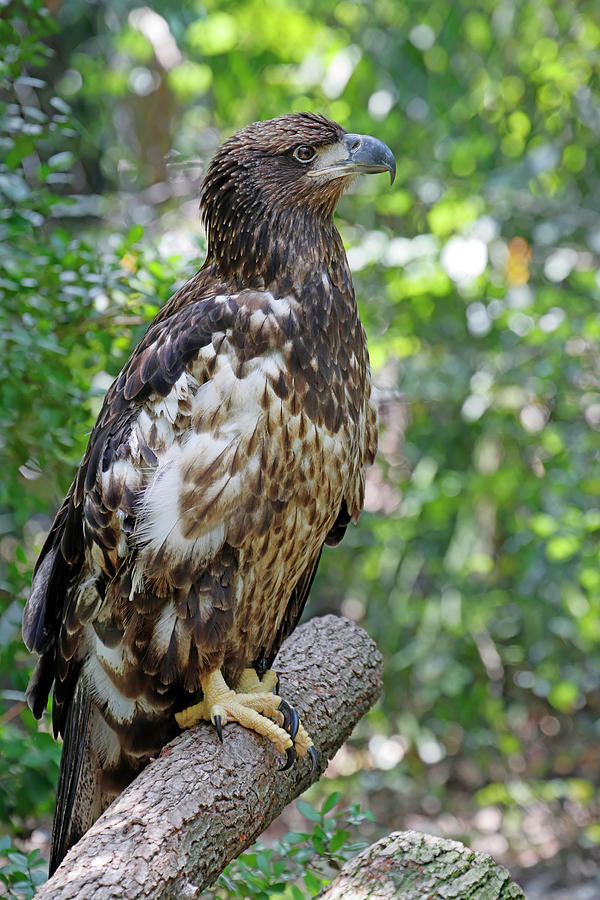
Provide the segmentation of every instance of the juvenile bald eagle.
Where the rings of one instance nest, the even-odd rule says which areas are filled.
[[[332,218],[342,191],[358,173],[396,171],[391,150],[373,137],[351,134],[321,116],[304,113],[253,124],[231,137],[215,155],[203,184],[201,202],[208,239],[207,262],[163,307],[107,394],[80,468],[50,531],[37,564],[22,627],[26,646],[41,655],[27,691],[34,716],[41,717],[54,682],[53,728],[64,739],[51,851],[51,872],[112,799],[181,728],[209,718],[218,728],[233,720],[266,736],[292,765],[297,754],[316,756],[312,741],[287,703],[273,692],[277,678],[268,668],[302,613],[324,544],[337,544],[363,506],[365,471],[376,451],[376,415],[372,404],[368,356],[343,245]]]

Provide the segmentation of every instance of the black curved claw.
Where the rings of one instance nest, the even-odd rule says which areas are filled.
[[[285,699],[281,699],[278,709],[282,714],[284,718],[284,727],[289,733],[293,741],[297,734],[299,726],[299,718],[297,713],[293,707],[292,708]]]
[[[273,692],[275,695],[279,695],[280,684],[280,680],[278,675],[276,675],[276,679],[277,679],[274,687]]]
[[[253,664],[259,680],[261,680],[268,668],[268,664],[266,658],[262,657]]]
[[[284,766],[280,768],[280,771],[285,771],[291,768],[297,758],[296,752],[293,746],[290,746],[286,751],[286,762]]]
[[[214,718],[214,723],[217,733],[219,739],[222,744],[223,742],[222,725],[221,716],[216,714]]]
[[[318,770],[319,764],[319,757],[318,752],[314,746],[315,745],[311,745],[307,752],[311,759],[311,768],[310,777],[312,778]]]

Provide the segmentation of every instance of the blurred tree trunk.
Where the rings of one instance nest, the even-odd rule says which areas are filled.
[[[319,900],[387,900],[398,898],[405,900],[443,900],[451,898],[457,900],[525,900],[521,888],[511,879],[507,870],[498,864],[487,854],[472,851],[460,843],[413,831],[392,833],[364,850],[344,866],[340,875],[319,896]]]

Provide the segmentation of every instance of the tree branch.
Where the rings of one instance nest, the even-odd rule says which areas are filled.
[[[507,870],[498,864],[488,854],[473,851],[458,842],[412,831],[391,833],[369,847],[345,864],[340,875],[320,894],[318,900],[343,900],[350,897],[354,900],[389,900],[400,897],[404,900],[430,900],[434,898],[469,898],[473,900],[525,900],[522,890],[511,878]]]
[[[234,724],[226,727],[222,746],[212,726],[202,724],[174,739],[105,812],[66,857],[51,879],[37,893],[35,898],[103,900],[116,897],[139,898],[195,898],[216,879],[226,864],[252,843],[294,798],[310,786],[310,762],[305,756],[286,772],[281,772],[282,757],[263,738]],[[322,770],[381,692],[382,656],[362,628],[346,619],[328,616],[301,625],[282,646],[274,666],[280,677],[280,692],[297,710],[319,753]]]

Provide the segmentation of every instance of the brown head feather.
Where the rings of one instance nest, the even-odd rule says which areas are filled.
[[[236,133],[223,144],[211,162],[201,192],[202,215],[208,237],[207,265],[214,265],[222,277],[238,276],[240,283],[247,286],[258,278],[266,285],[275,278],[281,268],[289,268],[290,234],[296,235],[295,247],[302,252],[306,246],[330,240],[332,214],[350,178],[316,179],[307,176],[312,164],[304,164],[294,157],[294,149],[304,145],[317,150],[341,143],[346,133],[342,127],[322,116],[310,113],[292,113],[272,120],[256,122]],[[278,252],[278,240],[284,237],[286,249],[285,258]]]

